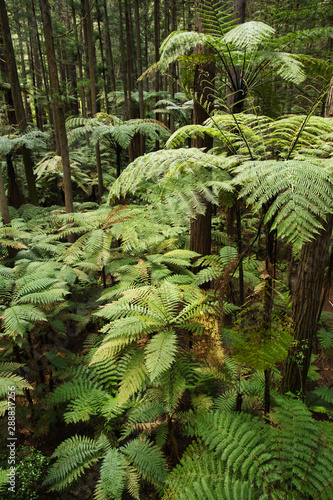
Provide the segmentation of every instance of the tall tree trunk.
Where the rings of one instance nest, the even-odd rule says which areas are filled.
[[[104,55],[103,39],[101,25],[101,20],[102,18],[98,0],[96,2],[96,9],[98,28],[98,34],[100,50],[102,68],[103,84],[104,91],[105,107],[106,112],[109,114],[108,93],[107,85],[106,68],[106,63]]]
[[[129,117],[129,101],[131,98],[131,96],[128,96],[128,81],[126,63],[126,58],[128,47],[125,52],[125,41],[123,27],[123,19],[122,0],[118,0],[119,20],[120,46],[121,60],[121,64],[123,80],[124,102],[124,117],[126,121]]]
[[[23,40],[20,21],[18,20],[16,24],[17,28],[17,32],[19,44],[21,63],[21,70],[23,81],[25,87],[27,84],[27,74],[25,62],[25,56],[23,48]],[[28,101],[28,94],[26,88],[23,93],[24,101],[25,112],[27,119],[28,122],[32,122],[32,114],[30,105]]]
[[[5,52],[12,95],[17,124],[20,130],[24,131],[27,127],[27,121],[24,109],[15,58],[12,42],[11,34],[8,19],[5,0],[0,0],[0,17],[2,32],[5,48]],[[31,155],[29,150],[24,147],[23,146],[22,151],[30,201],[33,204],[38,205],[38,198]]]
[[[74,212],[73,205],[71,177],[71,172],[68,145],[65,122],[65,115],[63,105],[61,99],[59,99],[59,84],[53,40],[53,35],[50,9],[48,0],[40,0],[40,4],[42,15],[43,25],[50,78],[51,92],[57,121],[56,125],[58,128],[62,161],[64,189],[66,213],[70,213]]]
[[[128,115],[130,119],[135,118],[134,110],[132,100],[132,92],[134,92],[134,58],[133,53],[134,49],[133,34],[132,22],[131,7],[130,0],[125,0],[124,4],[125,6],[125,13],[126,35],[127,61],[127,76],[129,96],[128,104],[129,108]]]
[[[95,65],[94,48],[92,28],[92,21],[90,11],[91,11],[90,2],[89,0],[84,0],[84,4],[86,20],[86,37],[88,52],[89,73],[90,81],[91,110],[91,116],[92,118],[96,115],[97,111],[97,97],[95,77]],[[98,193],[99,203],[101,203],[103,193],[104,189],[103,182],[103,177],[101,165],[100,149],[98,141],[95,146],[96,167],[98,182]]]
[[[79,76],[80,84],[80,91],[81,109],[82,115],[85,119],[87,116],[86,107],[85,88],[83,84],[83,73],[82,56],[82,52],[81,45],[79,37],[76,19],[75,9],[73,0],[71,0],[71,7],[73,22],[74,26],[75,40],[77,55],[78,72]]]
[[[326,221],[322,221],[324,229],[312,240],[304,245],[301,251],[297,273],[297,278],[292,299],[293,300],[292,311],[295,344],[289,353],[283,367],[281,386],[282,393],[290,392],[304,395],[307,376],[310,364],[313,345],[313,339],[316,332],[318,320],[318,313],[326,266],[329,261],[329,253],[333,224],[333,214],[327,214]],[[333,117],[333,76],[330,89],[327,97],[325,117]]]
[[[108,12],[107,4],[107,0],[104,0],[104,5],[103,3],[104,11],[105,33],[106,57],[107,66],[106,64],[107,72],[108,90],[116,91],[116,83],[114,67],[113,54],[111,39],[110,34],[110,28]]]
[[[194,99],[193,124],[202,124],[208,118],[213,106],[212,83],[214,79],[215,69],[214,63],[209,63],[204,66],[197,66],[194,79]],[[195,219],[191,219],[190,242],[190,250],[197,252],[203,255],[209,255],[211,251],[211,224],[212,208],[211,203],[205,202],[206,206],[206,210],[204,214],[198,214]],[[213,138],[206,136],[203,138],[199,137],[192,141],[192,147],[210,149],[213,145]],[[199,0],[196,0],[196,27],[200,33],[202,30],[202,25],[198,14]],[[202,47],[198,45],[194,51],[198,54],[203,51]],[[206,104],[204,108],[202,104]]]
[[[154,44],[155,50],[155,62],[159,61],[160,36],[160,0],[154,0],[154,35],[155,41],[154,39],[155,46]],[[155,77],[155,91],[160,93],[161,81],[160,72],[156,70]],[[155,145],[156,150],[160,149],[159,141],[157,139]],[[160,114],[156,114],[156,119],[160,121]],[[160,97],[156,97],[156,104],[158,101]]]
[[[246,0],[233,0],[233,10],[237,18],[239,19],[239,23],[243,23],[246,21],[245,20]]]
[[[6,157],[8,180],[7,194],[8,192],[8,205],[18,209],[21,205],[25,203],[25,200],[20,186],[17,180],[16,175],[13,164],[11,154],[7,154]]]
[[[137,75],[139,78],[142,74],[142,57],[141,48],[140,27],[139,4],[136,0],[134,3],[135,22],[136,44],[137,66]],[[143,86],[143,81],[139,80],[137,84],[138,85],[139,103],[139,115],[140,119],[144,119],[144,109]],[[145,139],[143,134],[140,134],[139,139],[139,156],[144,154],[145,150]]]

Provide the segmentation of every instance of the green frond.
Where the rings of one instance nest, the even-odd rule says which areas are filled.
[[[16,386],[14,391],[17,395],[20,394],[24,394],[24,389],[33,390],[32,386],[22,377],[14,374],[9,371],[8,372],[4,370],[5,371],[1,371],[0,378],[0,397],[6,396],[9,391],[9,387]]]
[[[90,467],[94,463],[98,461],[103,455],[103,450],[106,438],[97,440],[76,435],[62,442],[53,453],[52,458],[57,458],[57,460],[49,469],[43,485],[52,485],[50,488],[51,491],[62,491],[70,484],[84,473],[85,469]]]
[[[167,476],[167,471],[164,458],[160,450],[151,442],[146,437],[140,437],[130,441],[130,442],[121,448],[122,453],[131,461],[143,479],[147,479],[157,486],[159,488],[161,488]]]
[[[323,400],[331,405],[333,405],[333,389],[329,387],[325,386],[321,386],[317,388],[313,391],[313,392]]]
[[[302,402],[295,398],[286,399],[281,397],[277,399],[278,411],[271,414],[271,419],[275,426],[271,429],[274,437],[271,449],[277,458],[276,473],[284,476],[284,488],[293,489],[309,496],[316,496],[320,491],[320,498],[329,500],[333,492],[331,473],[333,469],[333,456],[332,451],[326,448],[324,436],[321,436],[321,429],[312,418],[311,413]]]
[[[235,25],[236,21],[232,7],[231,2],[218,0],[202,0],[198,5],[198,11],[204,32],[217,37],[223,37],[228,30]]]
[[[147,400],[148,401],[143,401],[136,404],[128,411],[126,416],[127,418],[126,423],[122,429],[121,435],[123,439],[127,437],[132,433],[138,430],[145,430],[149,431],[149,428],[157,419],[165,413],[165,407],[161,403],[153,401]]]
[[[3,316],[5,334],[11,336],[24,336],[27,330],[31,324],[41,321],[45,321],[47,320],[45,315],[39,308],[35,307],[30,304],[23,304],[19,305],[15,305],[6,309]]]
[[[173,329],[170,328],[155,335],[150,341],[148,345],[145,349],[146,359],[146,365],[151,381],[153,381],[171,366],[174,361],[177,350],[177,336]]]
[[[120,384],[119,393],[119,400],[120,404],[124,403],[133,395],[141,389],[146,382],[148,377],[148,373],[145,364],[145,354],[143,350],[137,349],[132,352],[124,362],[122,379]]]
[[[166,71],[170,63],[175,61],[178,58],[184,55],[188,52],[193,50],[198,44],[205,45],[208,38],[202,33],[182,31],[174,31],[168,35],[163,42],[160,49],[161,54],[159,64],[161,71]]]
[[[262,22],[258,21],[250,21],[236,26],[229,30],[227,34],[224,36],[223,40],[226,44],[230,44],[235,46],[241,49],[245,49],[249,51],[253,51],[267,40],[271,38],[275,32],[275,29],[268,25]]]
[[[88,393],[94,390],[98,390],[98,384],[86,378],[86,377],[77,379],[71,380],[64,383],[58,386],[54,391],[52,395],[52,403],[56,404],[68,401],[75,399],[79,397],[84,397]]]
[[[105,496],[104,498],[108,498],[116,500],[121,500],[123,492],[125,487],[127,471],[127,464],[124,456],[116,449],[110,449],[102,461],[100,471],[100,486]]]
[[[253,484],[262,484],[264,477],[264,473],[265,463],[269,463],[271,456],[268,445],[269,441],[263,442],[264,432],[262,422],[254,420],[250,415],[242,414],[235,415],[230,413],[213,412],[205,415],[198,419],[197,435],[201,437],[210,450],[215,452],[220,458],[220,459],[233,474],[237,474],[240,478],[247,479]]]
[[[66,411],[64,415],[64,419],[66,423],[77,423],[81,421],[89,421],[91,416],[99,414],[104,403],[108,398],[108,394],[102,390],[98,389],[92,389],[86,392],[82,395],[76,397],[74,401],[69,404]]]
[[[274,161],[246,162],[241,166],[235,169],[237,175],[234,180],[235,183],[243,185],[240,195],[246,197],[248,204],[252,204],[255,212],[259,211],[265,203],[272,202],[264,220],[273,222],[272,229],[277,229],[278,235],[285,238],[289,242],[302,243],[311,239],[322,227],[319,220],[324,214],[332,211],[331,195],[332,191],[332,179],[322,167],[323,162],[313,161],[303,161],[290,160],[281,162]]]
[[[175,467],[169,475],[167,481],[167,488],[162,500],[173,500],[177,498],[184,500],[192,499],[192,495],[195,485],[197,485],[201,478],[205,478],[210,482],[213,492],[216,485],[223,484],[225,476],[225,470],[221,462],[216,460],[213,454],[195,442],[193,442],[184,453],[181,459],[180,464]],[[235,500],[233,497],[228,498]]]

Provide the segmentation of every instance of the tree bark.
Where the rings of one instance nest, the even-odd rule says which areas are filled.
[[[10,224],[10,216],[9,212],[7,199],[6,197],[4,183],[3,181],[2,170],[0,166],[0,210],[4,225],[5,224]]]
[[[90,11],[91,9],[89,0],[84,0],[84,5],[86,20],[86,31],[85,29],[87,43],[89,68],[90,86],[91,108],[91,118],[95,117],[97,110],[97,97],[95,75],[95,65],[94,48],[92,28],[92,21]],[[102,198],[104,189],[103,182],[103,177],[101,165],[100,149],[98,141],[95,146],[96,167],[98,182],[98,195],[99,203],[101,203]]]
[[[23,104],[17,69],[8,18],[6,8],[5,0],[0,0],[0,20],[1,22],[3,41],[4,39],[6,62],[7,60],[8,73],[11,86],[11,90],[13,101],[17,124],[20,130],[24,131],[27,127],[27,121]],[[30,152],[24,147],[22,151],[30,201],[33,204],[38,205],[38,198],[33,168],[33,164]]]
[[[116,83],[114,67],[113,54],[111,39],[110,34],[109,19],[107,5],[107,0],[104,0],[104,9],[105,31],[105,38],[106,52],[107,72],[108,86],[108,90],[116,91]]]
[[[118,0],[119,20],[120,46],[121,60],[121,64],[123,79],[124,103],[124,117],[126,121],[129,117],[129,101],[131,98],[131,96],[128,97],[128,81],[126,65],[126,54],[129,49],[125,50],[125,41],[123,27],[123,17],[122,4],[122,0]]]
[[[212,61],[204,66],[197,66],[194,79],[194,97],[193,124],[202,124],[208,118],[213,106],[213,98],[212,89],[215,72],[215,66]],[[203,255],[209,255],[211,252],[211,224],[212,208],[211,203],[206,202],[206,210],[204,214],[198,214],[195,219],[191,219],[190,242],[190,250],[197,252]],[[211,149],[213,145],[213,139],[206,135],[204,138],[198,137],[192,141],[192,147],[200,148]],[[196,5],[197,9],[196,20],[197,31],[202,32],[202,25],[199,18],[198,12],[199,0],[197,0]],[[204,50],[199,44],[194,51],[198,54]]]
[[[137,75],[139,78],[142,74],[142,60],[141,45],[140,30],[140,26],[139,5],[137,1],[134,2],[135,24],[136,44],[137,66]],[[144,109],[143,86],[143,81],[141,80],[137,82],[138,87],[139,101],[139,115],[140,119],[144,119]],[[145,151],[145,139],[143,134],[140,134],[139,139],[139,155],[143,155]]]
[[[245,20],[246,0],[233,0],[233,10],[237,18],[239,19],[239,23],[243,23],[246,21]]]
[[[310,364],[313,344],[313,339],[317,329],[318,313],[326,266],[329,261],[329,252],[333,223],[333,214],[327,214],[326,221],[322,221],[323,229],[313,240],[303,246],[300,257],[297,273],[297,278],[293,295],[292,315],[294,327],[294,335],[295,343],[289,353],[283,367],[281,386],[281,393],[291,392],[304,395],[307,376]],[[333,76],[330,89],[327,97],[325,117],[333,117]]]
[[[40,0],[46,49],[48,62],[51,90],[53,104],[57,121],[56,125],[58,129],[62,162],[65,202],[66,212],[71,213],[74,211],[73,206],[73,202],[71,178],[71,172],[68,145],[65,122],[65,115],[62,102],[59,95],[59,84],[53,40],[53,35],[50,9],[48,0]]]

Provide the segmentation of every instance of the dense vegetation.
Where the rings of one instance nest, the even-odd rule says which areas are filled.
[[[0,153],[0,256],[0,347],[1,431],[0,478],[1,498],[127,499],[332,499],[333,495],[332,390],[333,308],[331,299],[333,204],[333,82],[331,1],[239,1],[111,0],[79,1],[22,0],[19,11],[13,0],[0,0],[0,62],[1,78]],[[9,431],[15,433],[16,490],[8,489],[10,469]]]

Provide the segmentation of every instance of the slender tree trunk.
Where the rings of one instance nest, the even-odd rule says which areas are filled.
[[[6,8],[5,0],[0,0],[0,17],[2,32],[5,48],[5,52],[12,95],[17,125],[23,132],[27,127],[27,121],[24,109],[16,64],[15,56],[12,43],[11,35]],[[26,147],[22,148],[23,159],[29,194],[30,202],[33,204],[38,205],[38,198],[33,169],[33,164],[30,152]]]
[[[107,0],[104,0],[104,5],[103,3],[104,11],[105,33],[106,57],[106,62],[108,85],[108,90],[116,91],[116,83],[114,67],[113,54],[111,39],[110,34],[110,28],[108,12],[107,4]]]
[[[71,214],[74,210],[73,203],[71,177],[71,171],[65,121],[65,116],[62,102],[59,98],[59,83],[55,55],[53,40],[53,35],[50,10],[48,0],[40,0],[46,48],[50,78],[51,90],[55,112],[57,119],[57,124],[59,135],[62,161],[64,189],[66,212]]]
[[[87,116],[86,107],[85,88],[83,84],[83,75],[82,56],[82,52],[81,45],[79,37],[76,19],[75,9],[73,0],[71,0],[71,6],[73,22],[74,25],[75,41],[77,56],[78,72],[80,84],[80,91],[81,109],[82,115],[85,119]]]
[[[2,170],[0,166],[0,210],[4,225],[5,224],[10,224],[10,216],[9,212],[7,199],[6,197],[4,183],[3,181]]]
[[[154,23],[155,45],[155,62],[159,61],[160,36],[160,0],[154,0]],[[155,91],[160,92],[161,85],[161,81],[160,72],[156,70],[155,77]],[[156,150],[160,149],[159,141],[157,139],[155,145]],[[156,114],[156,120],[160,120],[160,114]],[[156,101],[157,103],[160,97],[156,97]]]
[[[8,197],[8,205],[18,209],[21,205],[25,203],[25,200],[20,186],[17,180],[16,175],[13,164],[11,155],[10,153],[6,155],[6,159],[8,179],[8,185],[7,189]]]
[[[91,116],[92,118],[96,115],[97,111],[97,97],[95,77],[95,64],[94,49],[92,27],[92,21],[90,13],[91,8],[89,0],[84,0],[84,5],[86,20],[86,37],[88,53],[89,72],[90,82],[91,111]],[[103,182],[103,177],[101,165],[100,149],[98,141],[95,146],[96,167],[98,182],[98,193],[99,203],[101,203],[102,198],[104,189]]]
[[[109,113],[108,94],[107,84],[106,69],[106,63],[104,55],[103,39],[101,25],[101,20],[102,18],[98,0],[96,2],[96,9],[98,28],[98,33],[99,43],[101,58],[102,67],[103,85],[104,90],[105,108],[106,112]]]
[[[27,84],[27,73],[26,69],[24,53],[23,46],[23,40],[20,21],[18,20],[16,24],[17,28],[17,32],[19,44],[21,63],[21,67],[22,77],[24,82],[24,86],[28,85]],[[28,101],[27,89],[26,91],[25,89],[23,93],[24,103],[25,112],[27,119],[27,121],[32,122],[32,114],[30,105]]]
[[[245,20],[246,0],[233,0],[233,10],[237,18],[239,19],[239,23],[243,23],[246,21]]]
[[[135,118],[132,100],[132,92],[134,92],[134,58],[133,54],[134,50],[132,22],[131,9],[130,0],[125,0],[124,4],[125,6],[125,13],[126,35],[127,61],[127,77],[129,94],[128,107],[129,105],[128,115],[130,119]]]
[[[118,0],[119,19],[120,47],[121,59],[121,63],[123,79],[124,103],[124,116],[126,121],[129,117],[129,100],[131,99],[130,95],[128,98],[128,81],[126,65],[126,57],[128,49],[127,48],[125,52],[125,41],[123,27],[123,17],[122,4],[122,0]]]

